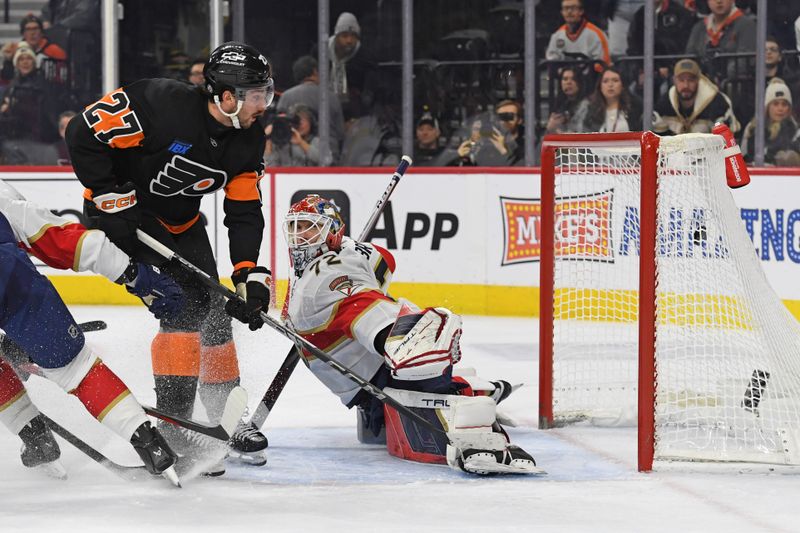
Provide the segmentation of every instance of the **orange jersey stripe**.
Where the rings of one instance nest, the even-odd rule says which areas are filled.
[[[247,201],[260,200],[260,193],[257,185],[264,175],[253,171],[243,173],[233,177],[230,181],[224,188],[226,194],[226,198],[238,201]]]
[[[179,234],[184,232],[193,226],[200,218],[199,212],[197,215],[187,222],[183,224],[176,225],[172,225],[165,222],[161,219],[158,219],[159,223],[168,230],[171,234]]]
[[[591,23],[587,23],[585,28],[596,34],[601,43],[603,51],[603,60],[607,65],[611,64],[609,47],[607,39],[605,35],[601,29],[595,25]]]

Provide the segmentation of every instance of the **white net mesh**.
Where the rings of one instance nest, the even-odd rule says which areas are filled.
[[[658,157],[656,343],[656,458],[750,461],[800,464],[800,328],[768,284],[725,181],[721,140],[712,135],[687,135],[662,139]],[[637,412],[640,148],[559,147],[555,163],[555,242],[553,358],[553,412],[556,425],[586,420],[603,425],[635,425]]]

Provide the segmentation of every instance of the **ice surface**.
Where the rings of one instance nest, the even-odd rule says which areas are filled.
[[[358,444],[353,416],[300,364],[264,427],[271,443],[267,468],[229,466],[225,477],[190,481],[183,489],[173,489],[163,478],[126,483],[59,439],[70,478],[63,482],[47,479],[21,465],[18,457],[19,439],[0,428],[0,532],[121,532],[386,531],[590,531],[595,532],[652,531],[676,532],[797,531],[800,475],[796,470],[747,465],[668,464],[649,474],[637,474],[634,428],[573,428],[537,431],[537,321],[526,319],[465,317],[462,365],[475,367],[482,376],[528,383],[500,406],[522,425],[510,430],[512,440],[533,454],[549,475],[542,478],[477,478],[443,467],[410,463],[388,456],[383,448]],[[124,379],[143,402],[154,403],[148,345],[158,326],[142,308],[75,306],[72,311],[80,321],[100,319],[108,321],[109,329],[86,335],[106,362]],[[119,462],[136,465],[136,455],[122,440],[99,426],[83,413],[78,401],[38,377],[28,383],[33,397],[45,412]],[[290,346],[288,341],[265,329],[254,333],[235,327],[244,387],[249,391],[251,410],[261,397]]]

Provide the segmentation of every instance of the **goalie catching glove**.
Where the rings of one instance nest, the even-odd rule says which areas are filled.
[[[155,266],[143,263],[135,263],[131,261],[124,273],[116,282],[125,285],[128,292],[141,298],[150,311],[158,319],[170,317],[179,313],[184,304],[183,292],[180,286],[170,277],[162,272]]]
[[[236,293],[240,298],[230,298],[225,305],[225,311],[231,316],[248,325],[253,332],[263,326],[264,322],[259,313],[268,311],[270,300],[271,271],[264,267],[245,267],[235,271],[232,276],[232,280],[236,289]]]

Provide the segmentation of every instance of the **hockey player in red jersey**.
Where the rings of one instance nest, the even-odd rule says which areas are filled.
[[[85,188],[85,212],[120,247],[138,259],[159,266],[175,278],[186,293],[187,304],[180,316],[163,319],[151,350],[157,407],[178,416],[191,417],[197,393],[213,422],[220,417],[228,394],[239,382],[239,367],[228,314],[255,327],[262,325],[257,312],[269,306],[270,272],[257,264],[264,226],[259,182],[263,175],[264,133],[257,120],[273,100],[273,83],[269,61],[251,46],[230,41],[214,49],[204,69],[205,85],[199,88],[169,79],[145,79],[116,90],[94,103],[71,121],[65,134],[75,172]],[[170,264],[136,241],[138,227],[218,279],[218,272],[209,239],[199,214],[202,196],[224,190],[224,223],[228,228],[234,283],[247,304],[232,302],[223,310],[222,298],[209,294],[206,288],[193,276]],[[265,464],[267,440],[252,424],[242,422],[231,439],[232,454],[254,464]],[[167,439],[180,454],[190,444],[168,424],[163,428]]]
[[[28,255],[33,255],[51,267],[81,271],[90,270],[103,275],[145,300],[156,317],[167,317],[180,311],[183,298],[181,288],[169,277],[150,265],[134,262],[99,231],[91,231],[79,224],[54,215],[47,210],[27,201],[12,187],[0,180],[0,328],[5,332],[3,351],[13,348],[41,367],[44,375],[78,398],[94,417],[131,443],[151,473],[163,474],[177,484],[174,466],[176,457],[157,430],[152,427],[140,405],[123,382],[107,367],[93,349],[85,343],[83,334],[51,283],[36,270]],[[23,464],[30,467],[42,466],[58,477],[66,474],[57,463],[60,453],[57,443],[28,397],[22,383],[8,362],[0,358],[0,421],[23,440],[21,456]]]
[[[511,443],[496,419],[495,404],[509,395],[513,388],[505,381],[489,382],[467,372],[455,376],[452,366],[460,360],[461,321],[459,316],[441,307],[420,310],[409,303],[401,303],[388,296],[387,291],[395,265],[393,255],[379,246],[344,237],[344,224],[335,205],[316,195],[310,195],[291,207],[283,226],[294,271],[287,310],[287,320],[298,333],[342,364],[370,381],[400,402],[446,430],[450,441],[412,421],[401,419],[399,413],[358,388],[356,384],[321,361],[304,354],[304,360],[311,371],[349,407],[360,406],[366,414],[369,428],[377,435],[385,423],[387,447],[391,455],[423,462],[442,463],[474,473],[540,473],[531,456]]]

